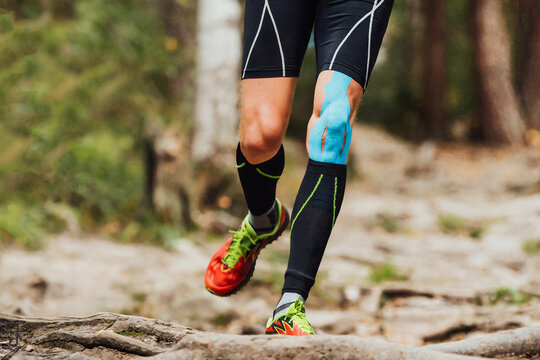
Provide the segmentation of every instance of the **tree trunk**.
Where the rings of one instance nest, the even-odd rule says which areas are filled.
[[[164,128],[155,122],[147,126],[146,167],[146,197],[151,203],[153,209],[160,219],[166,223],[180,225],[186,229],[192,228],[194,224],[192,217],[191,206],[192,200],[189,194],[194,182],[190,154],[189,141],[184,131],[173,125]]]
[[[520,113],[519,106],[516,94],[512,86],[510,41],[502,11],[502,2],[498,0],[473,0],[473,15],[475,63],[480,104],[480,110],[483,132],[486,139],[495,143],[505,144],[522,144],[524,141],[525,125]]]
[[[521,358],[525,356],[536,356],[540,354],[540,327],[536,326],[490,334],[478,339],[468,339],[456,342],[419,347],[403,346],[378,339],[349,336],[322,335],[298,338],[283,336],[245,336],[202,332],[183,326],[146,318],[108,313],[100,313],[89,317],[33,318],[18,316],[0,315],[0,355],[4,359],[68,359],[125,359],[139,356],[157,359],[288,359],[296,358],[309,359],[358,359],[397,360],[411,359],[463,360],[484,359],[491,356],[502,358]]]
[[[154,211],[162,221],[181,226],[188,229],[193,226],[191,207],[192,201],[189,190],[193,187],[194,180],[192,174],[192,168],[190,143],[188,133],[190,118],[186,117],[178,119],[172,124],[166,125],[159,119],[147,119],[145,151],[146,179],[145,192],[147,203]],[[180,2],[173,0],[161,0],[154,3],[160,14],[162,23],[167,35],[167,39],[164,45],[168,51],[176,53],[180,61],[176,76],[165,80],[166,93],[172,105],[180,102],[189,104],[191,91],[194,87],[192,73],[195,66],[195,60],[190,49],[195,49],[196,43],[196,23],[192,19],[196,12],[196,5],[189,2]],[[187,113],[192,112],[187,109]]]
[[[237,134],[240,75],[241,43],[240,21],[241,17],[241,6],[239,0],[200,0],[198,14],[197,87],[194,132],[192,147],[192,153],[195,164],[197,184],[195,191],[198,195],[198,207],[203,210],[215,208],[223,197],[236,182],[236,173],[234,155],[238,137]],[[222,207],[228,208],[230,197],[221,202]]]
[[[448,137],[448,123],[445,114],[445,91],[446,87],[445,74],[445,47],[446,43],[445,28],[445,19],[444,2],[441,0],[424,0],[425,31],[424,46],[424,57],[425,61],[423,79],[424,88],[423,117],[426,122],[427,136],[440,139]]]
[[[195,132],[193,142],[193,155],[196,161],[204,161],[211,160],[224,154],[232,154],[237,142],[237,134],[239,91],[239,74],[241,54],[240,23],[241,13],[240,3],[236,0],[202,0],[199,2],[198,27],[197,92]]]
[[[222,231],[237,224],[220,214],[209,212],[210,217],[201,215],[204,210],[214,210],[218,208],[229,208],[234,205],[232,199],[243,199],[235,194],[236,172],[234,165],[234,151],[237,140],[237,131],[239,91],[240,31],[241,5],[237,0],[199,0],[197,9],[195,3],[170,0],[159,0],[158,4],[168,39],[165,45],[169,51],[181,50],[180,68],[177,76],[168,82],[169,94],[172,99],[181,99],[185,103],[191,101],[189,89],[196,87],[193,109],[186,114],[194,114],[190,119],[191,123],[184,122],[165,126],[158,121],[150,122],[147,131],[149,145],[147,149],[147,191],[157,214],[166,222],[179,223],[188,228],[195,222],[204,229],[210,228],[214,231]],[[197,48],[197,58],[190,56],[189,48]],[[193,74],[194,67],[198,71]],[[193,137],[188,136],[193,131]]]
[[[517,3],[519,7],[518,12],[520,22],[518,36],[521,39],[520,64],[521,73],[519,85],[529,126],[540,130],[540,3],[536,0],[523,0]]]

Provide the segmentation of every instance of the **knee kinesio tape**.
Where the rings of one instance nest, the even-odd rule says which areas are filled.
[[[317,161],[338,164],[345,164],[350,146],[352,129],[349,120],[351,112],[350,104],[347,95],[347,90],[352,79],[348,76],[338,72],[334,72],[330,82],[324,86],[325,90],[325,97],[321,109],[321,115],[311,130],[309,137],[309,150],[310,158]],[[322,139],[325,134],[324,146]]]
[[[238,171],[248,208],[251,214],[255,215],[259,215],[263,214],[273,206],[275,200],[277,183],[283,171],[284,165],[284,150],[282,145],[277,153],[271,159],[259,164],[250,164],[244,156],[238,144],[236,158]]]

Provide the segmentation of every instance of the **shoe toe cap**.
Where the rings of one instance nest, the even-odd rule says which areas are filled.
[[[233,268],[227,268],[222,262],[220,256],[214,256],[209,263],[205,276],[205,284],[207,289],[214,294],[219,295],[225,294],[233,290],[241,282],[238,272]]]

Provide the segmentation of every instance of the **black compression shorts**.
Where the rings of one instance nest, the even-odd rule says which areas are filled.
[[[351,77],[365,89],[368,79],[377,57],[388,22],[394,0],[246,0],[244,27],[244,42],[242,72],[242,78],[297,77],[310,37],[313,26],[314,30],[318,73],[324,70],[335,70]]]

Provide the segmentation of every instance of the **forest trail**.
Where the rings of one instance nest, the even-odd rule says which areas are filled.
[[[321,267],[319,277],[307,304],[308,316],[318,334],[371,336],[406,345],[421,345],[478,336],[482,333],[540,324],[540,152],[536,149],[497,149],[426,144],[416,146],[402,142],[374,129],[358,126],[355,137],[355,168],[362,173],[348,185],[345,202]],[[38,316],[84,316],[104,311],[146,316],[207,331],[246,334],[259,334],[278,297],[287,261],[289,234],[285,235],[261,254],[253,280],[239,294],[226,298],[213,297],[205,290],[203,276],[208,260],[223,239],[208,239],[202,234],[179,240],[170,251],[145,245],[117,243],[97,236],[64,234],[50,239],[44,249],[32,253],[11,247],[3,248],[0,254],[0,313]],[[289,173],[298,183],[303,171],[288,168]],[[294,183],[282,191],[287,196]]]

